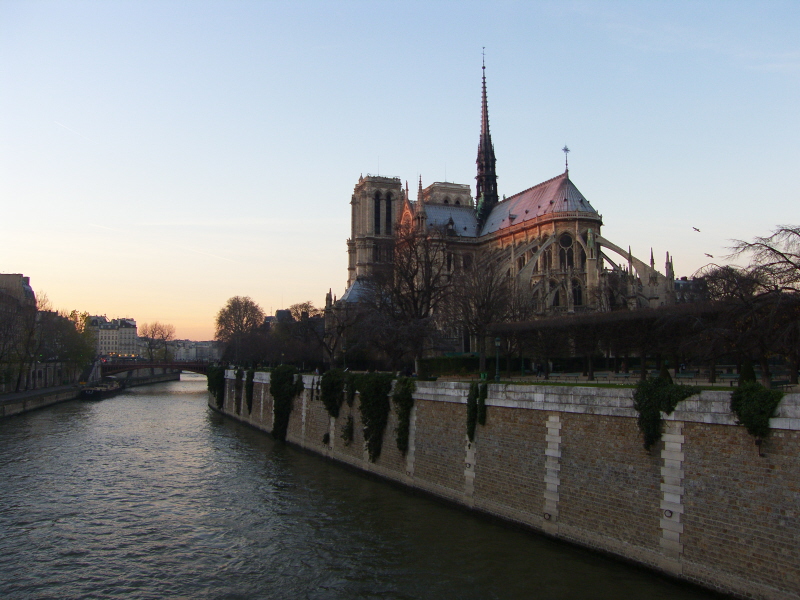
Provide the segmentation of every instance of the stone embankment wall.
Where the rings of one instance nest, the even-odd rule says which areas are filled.
[[[21,414],[77,398],[79,394],[78,389],[74,387],[66,388],[63,387],[55,389],[45,389],[40,391],[24,394],[8,394],[7,397],[0,396],[0,418]]]
[[[649,453],[643,449],[630,389],[489,385],[486,426],[478,425],[473,443],[466,436],[466,399],[469,384],[450,382],[418,382],[411,418],[409,449],[404,457],[395,444],[396,413],[391,411],[380,458],[372,464],[365,450],[357,400],[351,408],[345,403],[337,420],[328,416],[319,396],[318,377],[305,376],[305,392],[295,399],[286,440],[328,457],[559,538],[616,555],[692,582],[742,597],[770,599],[800,598],[800,393],[785,396],[772,423],[773,432],[759,450],[743,426],[737,426],[729,408],[729,392],[704,392],[685,401],[666,419],[664,439]],[[272,400],[267,373],[256,373],[252,409],[248,411],[243,389],[236,392],[232,371],[228,371],[223,413],[268,432],[272,429]],[[345,444],[341,434],[350,415],[356,424],[353,442]]]
[[[126,377],[114,376],[119,379],[125,387],[134,387],[158,383],[180,380],[180,371],[164,373],[165,369],[156,369],[162,373],[153,375],[145,374],[146,370],[139,370],[135,372],[134,376]]]
[[[21,414],[78,398],[80,394],[78,386],[62,386],[57,388],[47,388],[15,394],[0,395],[0,418]],[[158,383],[180,380],[180,372],[164,373],[164,369],[158,369],[162,374],[134,376],[120,379],[126,387],[133,387]]]

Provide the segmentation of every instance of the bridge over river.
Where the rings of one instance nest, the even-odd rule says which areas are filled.
[[[157,369],[179,370],[197,373],[206,376],[208,367],[212,364],[206,361],[196,361],[188,362],[180,361],[164,362],[136,361],[110,361],[101,363],[101,373],[103,377],[131,371]]]

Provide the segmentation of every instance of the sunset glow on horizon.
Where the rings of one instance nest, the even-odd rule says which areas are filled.
[[[646,260],[652,249],[660,271],[667,251],[674,257],[676,276],[690,276],[710,260],[722,261],[732,240],[768,234],[777,224],[797,224],[800,184],[794,175],[799,161],[800,7],[797,3],[649,3],[615,2],[462,3],[82,2],[0,2],[0,273],[21,273],[57,308],[174,324],[179,338],[213,339],[215,314],[232,295],[250,296],[268,313],[308,299],[320,307],[328,290],[341,297],[347,278],[346,241],[350,234],[350,196],[361,173],[400,177],[416,199],[416,179],[475,184],[475,153],[478,144],[482,47],[486,47],[486,77],[500,195],[509,196],[564,172],[563,146],[568,145],[571,180],[604,217],[603,236]]]

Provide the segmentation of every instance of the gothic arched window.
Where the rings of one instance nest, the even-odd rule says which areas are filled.
[[[538,312],[542,310],[541,301],[541,291],[539,288],[533,295],[533,307],[534,311]]]
[[[374,234],[379,235],[381,228],[381,220],[380,216],[381,210],[381,201],[380,192],[376,190],[374,198]]]
[[[583,306],[583,300],[582,285],[578,280],[574,280],[572,285],[573,306]]]
[[[390,236],[392,232],[392,194],[388,192],[386,199],[386,204],[385,227],[385,233]]]

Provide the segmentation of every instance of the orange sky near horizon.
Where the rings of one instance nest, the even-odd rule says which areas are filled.
[[[232,295],[249,296],[269,314],[304,300],[321,307],[328,290],[341,297],[347,278],[346,240],[350,234],[350,197],[360,174],[380,174],[408,180],[415,199],[417,179],[474,184],[479,127],[483,47],[500,195],[512,195],[564,172],[563,146],[569,145],[570,178],[605,220],[601,235],[647,262],[652,247],[659,270],[670,252],[677,276],[689,276],[710,261],[724,262],[731,240],[766,235],[779,224],[797,224],[800,179],[791,176],[800,161],[800,115],[795,100],[800,94],[800,3],[777,0],[769,3],[490,2],[452,3],[209,2],[1,2],[0,13],[0,273],[21,273],[59,309],[174,324],[179,339],[212,340],[216,313]]]

